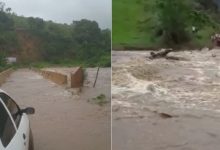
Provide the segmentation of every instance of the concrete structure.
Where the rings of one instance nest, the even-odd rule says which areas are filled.
[[[12,64],[17,62],[17,58],[15,57],[7,57],[6,60],[8,64]]]
[[[42,70],[41,73],[44,78],[45,76],[45,78],[50,80],[60,85],[64,85],[67,84],[67,75],[66,75],[59,73],[51,71]]]
[[[83,86],[84,75],[82,67],[78,67],[75,71],[71,73],[70,80],[71,84],[70,82],[70,87],[73,88],[78,88]]]
[[[67,87],[74,88],[78,88],[83,86],[84,75],[82,67],[75,67],[73,68],[45,68],[39,71],[42,75],[44,77],[60,85],[66,85]]]

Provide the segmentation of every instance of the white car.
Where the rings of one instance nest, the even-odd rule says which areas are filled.
[[[34,114],[35,111],[34,108],[29,107],[24,109],[20,109],[19,107],[12,98],[7,95],[4,91],[0,90],[0,150],[33,150],[34,148],[33,143],[32,132],[31,132],[29,120],[27,114]]]

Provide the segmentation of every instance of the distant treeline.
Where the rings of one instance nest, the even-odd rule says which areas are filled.
[[[108,29],[101,29],[96,21],[92,21],[85,19],[78,21],[73,21],[72,24],[63,24],[55,23],[52,21],[45,21],[40,18],[26,17],[18,16],[12,12],[11,8],[6,8],[4,3],[0,2],[0,55],[9,56],[16,56],[20,58],[18,62],[27,64],[29,63],[44,62],[54,64],[83,64],[89,66],[111,66],[111,31]],[[20,34],[27,35],[26,40],[25,37],[21,43]],[[39,55],[34,59],[27,59],[31,57],[32,53]],[[23,57],[26,55],[31,55],[28,57]],[[28,46],[28,44],[32,44],[32,46]],[[25,48],[24,42],[27,46]],[[28,41],[32,38],[31,42]],[[25,41],[29,42],[26,44]]]

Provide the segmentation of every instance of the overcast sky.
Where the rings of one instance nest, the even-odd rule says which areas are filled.
[[[0,0],[6,3],[6,7],[8,7],[12,8],[12,11],[16,13],[18,15],[38,17],[42,18],[46,20],[50,20],[61,23],[70,23],[74,20],[78,20],[83,19],[85,18],[90,20],[94,20],[98,22],[101,28],[111,28],[111,0]]]

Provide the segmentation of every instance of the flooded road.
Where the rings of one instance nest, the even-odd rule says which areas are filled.
[[[68,88],[57,85],[34,72],[26,69],[22,69],[15,71],[7,81],[1,88],[9,93],[21,107],[33,106],[36,110],[36,115],[30,116],[31,126],[33,131],[35,150],[74,150],[72,149],[81,150],[110,150],[110,142],[111,138],[110,125],[110,103],[107,104],[101,107],[96,104],[89,103],[87,100],[102,93],[106,95],[107,99],[110,100],[110,74],[111,68],[101,69],[99,78],[97,82],[97,87],[92,89],[88,86],[83,88],[81,95],[74,95]],[[91,71],[97,69],[91,69],[87,71],[89,75]],[[89,82],[93,82],[93,78],[88,78]],[[99,90],[101,86],[104,87],[102,91]]]
[[[133,52],[123,51],[113,51],[113,59],[112,94],[113,116],[113,149],[118,150],[131,150],[135,149],[142,150],[195,150],[220,149],[220,58],[220,49],[211,50],[211,51],[205,49],[201,51],[185,51],[172,53],[168,54],[174,58],[179,58],[179,60],[169,59],[158,59],[152,60],[148,59],[149,52],[145,51],[137,51]]]

